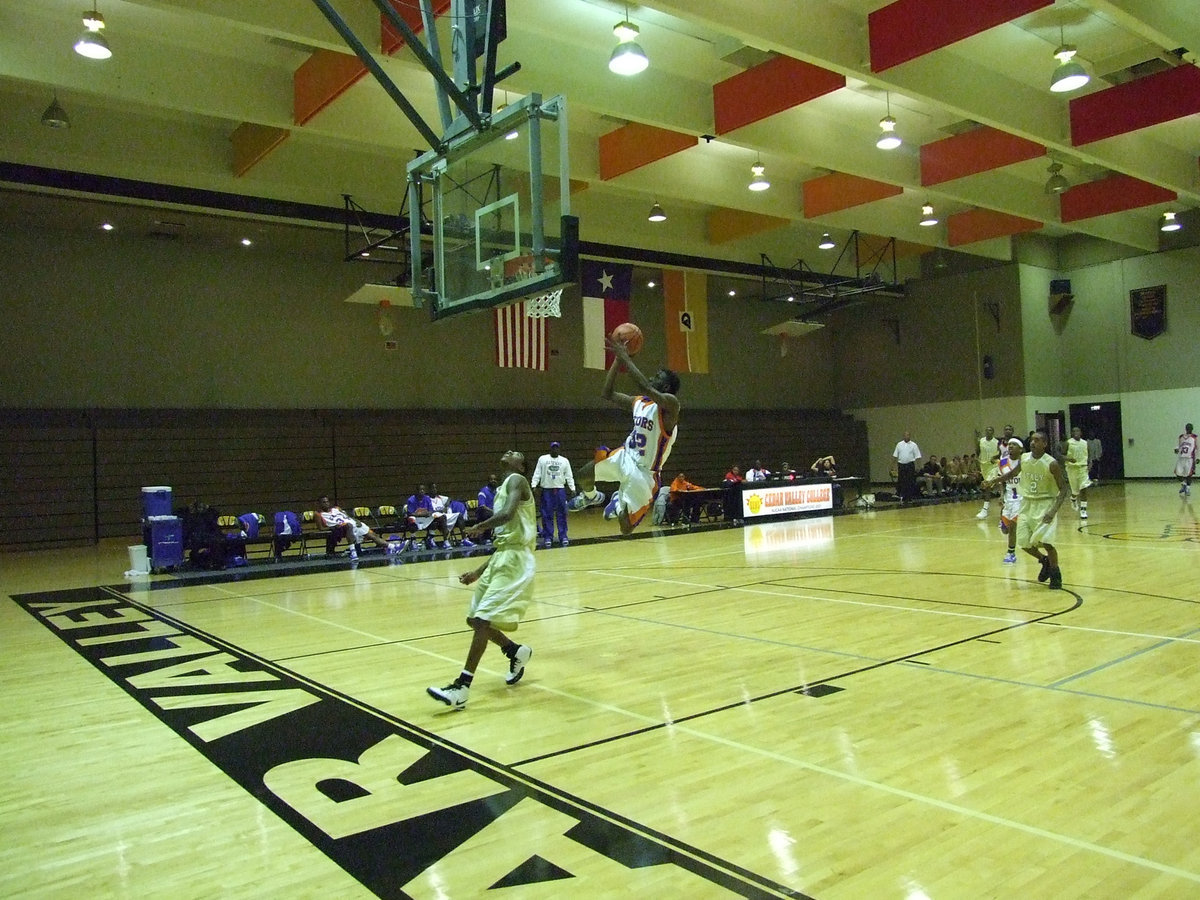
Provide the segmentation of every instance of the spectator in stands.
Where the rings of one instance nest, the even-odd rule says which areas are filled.
[[[922,491],[927,495],[934,495],[944,493],[945,489],[945,479],[942,473],[941,468],[936,456],[931,456],[927,462],[922,466],[917,479]]]
[[[444,527],[443,534],[442,549],[449,548],[448,535],[455,527],[460,517],[460,513],[455,510],[450,497],[441,493],[438,485],[434,483],[431,487],[430,497],[431,501],[431,509],[435,517],[435,523],[440,515]],[[474,543],[466,542],[465,546],[472,547]]]
[[[475,512],[473,524],[477,524],[491,518],[494,513],[494,505],[499,482],[496,474],[491,474],[487,482],[479,491],[477,497],[477,505]],[[482,536],[485,542],[490,543],[493,535],[489,531]]]
[[[782,480],[789,481],[794,481],[797,477],[797,471],[787,462],[783,462],[776,477]]]
[[[761,460],[756,459],[753,467],[745,474],[745,481],[752,482],[765,481],[773,474],[763,466]]]
[[[437,514],[433,508],[433,498],[427,493],[425,484],[421,484],[414,495],[410,496],[406,502],[407,525],[405,531],[413,533],[422,530],[426,531],[425,544],[426,549],[434,549],[433,533],[439,531],[442,535],[442,548],[449,548],[445,513]],[[405,540],[405,549],[412,547],[412,540]]]
[[[317,503],[317,514],[321,525],[330,531],[326,541],[326,554],[332,553],[339,541],[345,538],[350,545],[349,553],[350,559],[356,559],[361,549],[361,542],[364,536],[389,552],[394,552],[394,548],[368,526],[346,514],[339,507],[332,505],[327,496],[322,496]]]
[[[741,490],[740,486],[744,479],[739,466],[735,465],[725,474],[722,485],[725,489],[723,501],[725,519],[736,525],[741,523]]]
[[[687,498],[687,493],[705,490],[703,488],[688,481],[684,472],[680,472],[671,483],[668,498],[668,506],[666,519],[669,524],[680,520],[687,525],[699,522],[700,508],[695,498]]]
[[[810,468],[812,475],[819,477],[827,477],[832,478],[836,477],[836,461],[833,455],[829,455],[818,458],[814,462]]]

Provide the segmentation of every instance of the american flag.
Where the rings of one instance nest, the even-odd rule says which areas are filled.
[[[548,356],[546,348],[546,319],[542,317],[532,318],[526,315],[526,303],[520,302],[493,310],[495,334],[496,362],[498,367],[526,368],[541,371],[547,371]]]

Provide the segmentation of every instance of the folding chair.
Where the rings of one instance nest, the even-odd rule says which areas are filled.
[[[302,559],[306,554],[305,538],[300,518],[294,511],[281,511],[274,514],[273,554],[275,559],[282,559],[285,552],[294,545],[298,545],[298,554]]]

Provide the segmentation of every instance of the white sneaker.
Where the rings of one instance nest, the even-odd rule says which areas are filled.
[[[989,511],[985,509],[981,509],[976,516],[977,519],[985,519],[988,517]]]
[[[1079,514],[1079,518],[1082,520],[1088,520],[1088,513],[1086,509],[1082,509]]]
[[[358,559],[358,553],[356,549],[352,548],[348,552],[348,556],[350,560],[354,561]]]
[[[526,665],[532,655],[532,649],[525,645],[519,645],[513,656],[510,659],[509,673],[505,679],[507,684],[512,685],[517,683],[523,676]]]
[[[442,688],[432,686],[427,688],[427,695],[457,710],[465,708],[468,698],[469,686],[459,684],[457,681],[447,686]]]

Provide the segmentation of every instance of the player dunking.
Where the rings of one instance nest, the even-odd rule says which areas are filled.
[[[605,451],[581,471],[579,480],[584,488],[577,500],[576,509],[596,501],[595,481],[616,481],[620,484],[605,510],[606,518],[617,517],[622,535],[630,534],[650,510],[661,484],[661,470],[667,460],[676,437],[680,408],[678,397],[679,377],[673,370],[662,368],[648,379],[632,361],[624,343],[605,338],[614,359],[608,370],[601,396],[615,405],[632,410],[633,427],[624,444],[616,450]],[[622,369],[626,370],[644,394],[631,395],[615,391],[616,376]]]

